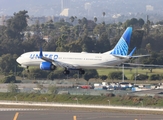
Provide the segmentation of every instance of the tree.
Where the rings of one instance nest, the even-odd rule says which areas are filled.
[[[11,75],[7,76],[5,76],[1,81],[1,83],[15,83],[16,81],[16,80],[15,76]]]
[[[143,19],[141,17],[138,21],[140,27],[142,27],[144,24],[145,23]]]
[[[47,77],[48,79],[53,80],[54,80],[54,79],[56,76],[54,72],[50,72]]]
[[[94,42],[91,38],[86,35],[83,35],[81,41],[80,40],[80,44],[82,47],[82,51],[88,52],[92,52],[94,49]],[[85,34],[86,34],[86,33],[85,32]]]
[[[149,42],[146,46],[146,48],[148,52],[149,54],[151,50],[151,44]]]
[[[28,78],[32,79],[45,78],[46,79],[49,72],[50,71],[44,71],[39,68],[30,68],[30,73],[26,73],[28,76]]]
[[[112,80],[116,80],[114,79],[118,80],[122,80],[122,72],[120,71],[116,71],[118,72],[112,72],[108,74],[108,78]],[[125,75],[124,77],[125,81],[127,78]]]
[[[96,42],[95,51],[97,52],[101,52],[102,53],[107,51],[111,49],[110,40],[108,38],[108,34],[106,32],[102,33],[102,35],[98,38],[100,39]]]
[[[105,12],[101,13],[103,14],[103,17],[105,17]]]
[[[78,19],[78,23],[80,26],[82,22],[81,19]]]
[[[107,76],[106,75],[102,75],[98,77],[101,79],[104,80],[108,79],[107,78]]]
[[[72,16],[71,15],[70,19],[72,23],[74,22],[75,18]]]
[[[4,74],[9,74],[10,72],[14,72],[17,66],[17,64],[15,60],[17,57],[16,55],[6,54],[5,54],[1,56],[0,59],[0,68],[1,72],[6,73]]]
[[[158,53],[154,52],[152,52],[150,57],[146,57],[148,58],[142,60],[142,63],[145,64],[151,64],[162,65],[163,63],[163,56]]]
[[[134,30],[132,34],[130,44],[130,48],[134,49],[132,48],[137,47],[137,49],[141,48],[141,44],[143,40],[144,32],[143,30]],[[131,51],[130,49],[129,51]]]
[[[161,80],[161,76],[158,74],[153,74],[148,78],[151,80]]]
[[[89,79],[94,78],[98,78],[98,74],[96,70],[94,69],[90,70],[87,70],[85,74],[84,73],[83,77],[88,83]]]
[[[104,21],[105,13],[105,12],[102,13],[103,17],[103,23],[105,26],[105,19]]]
[[[29,18],[29,16],[27,14],[28,12],[24,10],[25,11],[19,11],[19,13],[14,13],[14,17],[10,18],[12,19],[7,20],[7,29],[6,33],[9,38],[16,38],[20,39],[22,36],[23,29],[24,31],[25,29],[28,25],[27,22],[27,18]]]
[[[83,25],[87,26],[88,22],[88,21],[84,16],[81,21],[82,21],[82,25]]]
[[[148,75],[140,74],[136,76],[135,75],[134,73],[131,78],[132,80],[136,80],[134,79],[139,80],[141,81],[142,80],[147,80],[148,79]],[[135,79],[135,77],[136,77],[136,78]]]
[[[97,22],[97,18],[95,16],[94,18],[94,22],[96,23]]]

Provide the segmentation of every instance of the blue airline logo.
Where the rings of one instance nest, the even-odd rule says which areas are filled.
[[[48,58],[56,60],[57,58],[58,60],[58,55],[52,54],[44,54],[43,56]],[[29,58],[30,56],[30,59],[40,59],[40,58],[39,54],[30,54]]]

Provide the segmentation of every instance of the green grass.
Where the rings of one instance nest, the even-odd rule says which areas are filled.
[[[142,97],[130,96],[116,96],[112,97],[106,96],[99,96],[81,95],[63,95],[45,94],[27,93],[0,93],[0,100],[8,100],[15,101],[15,97],[13,96],[17,96],[17,100],[20,101],[28,101],[39,102],[43,102],[47,101],[45,99],[46,97],[48,101],[47,102],[67,103],[76,103],[76,102],[75,98],[79,98],[78,99],[79,104],[93,104],[104,105],[108,105],[108,100],[109,100],[111,105],[115,105],[132,106],[141,106],[141,102],[139,101],[143,101],[144,102],[144,106],[149,107],[163,107],[163,101],[161,97],[150,97],[146,96]]]
[[[149,69],[135,68],[130,69],[132,70],[128,69],[124,69],[124,73],[128,80],[124,80],[127,82],[133,82],[133,83],[136,81],[132,80],[131,79],[132,75],[138,74],[142,74],[150,76],[153,74],[156,74],[163,75],[163,69],[152,69],[152,71],[151,73]],[[122,68],[116,68],[118,69],[113,68],[109,68],[107,69],[97,69],[98,74],[100,75],[104,75],[108,76],[109,73],[115,71],[122,71]],[[163,83],[163,80],[158,80],[152,81],[148,80],[138,81],[137,79],[136,83],[139,84],[152,84]],[[105,81],[110,82],[120,82],[120,80],[113,80],[115,81],[109,80],[108,79]]]
[[[150,70],[146,69],[136,68],[138,69],[132,68],[134,69],[129,70],[131,69],[124,69],[124,73],[127,78],[130,79],[132,75],[136,73],[139,74],[147,74],[149,76],[153,74],[163,74],[163,70],[161,69],[153,69],[151,73]],[[107,75],[111,72],[116,71],[122,71],[122,68],[115,69],[111,68],[109,69],[97,69],[98,74],[101,75]]]

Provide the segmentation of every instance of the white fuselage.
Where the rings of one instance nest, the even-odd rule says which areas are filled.
[[[118,65],[128,60],[128,59],[121,59],[110,54],[106,53],[103,54],[99,53],[89,53],[81,52],[83,53],[66,52],[43,52],[43,56],[44,56],[51,59],[55,61],[59,61],[65,63],[70,64],[77,67],[78,68],[89,68],[87,69],[96,68],[100,68],[112,66]],[[39,51],[35,51],[37,52],[29,52],[22,54],[18,59],[17,57],[17,62],[22,65],[25,66],[39,66],[45,60],[40,59],[39,56]]]

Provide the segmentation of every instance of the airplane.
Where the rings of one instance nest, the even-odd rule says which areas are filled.
[[[40,69],[43,70],[54,70],[58,67],[63,67],[64,69],[63,73],[66,75],[70,73],[70,70],[78,70],[80,75],[85,73],[84,69],[89,69],[106,68],[112,66],[118,65],[123,63],[128,60],[135,57],[142,57],[143,55],[136,56],[132,56],[134,52],[136,49],[136,47],[128,54],[129,45],[132,32],[132,27],[128,27],[125,31],[121,37],[118,42],[112,50],[102,53],[91,53],[83,52],[79,53],[75,52],[54,52],[42,51],[42,47],[39,51],[28,52],[23,54],[15,60],[24,67],[25,65],[28,69],[29,66],[40,66]]]

